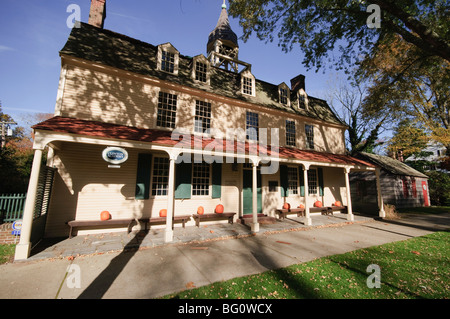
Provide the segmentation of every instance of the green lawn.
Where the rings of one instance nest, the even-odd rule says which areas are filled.
[[[294,299],[309,298],[320,299],[324,298],[329,299],[357,298],[384,299],[397,298],[401,299],[422,298],[438,299],[450,297],[450,232],[438,232],[432,234],[407,240],[359,250],[340,255],[336,255],[284,268],[222,282],[218,282],[211,285],[184,291],[164,297],[166,298],[197,299],[216,299],[231,298],[236,299],[283,298]],[[367,281],[372,272],[367,272],[367,267],[372,264],[380,266],[381,288],[368,288]]]
[[[15,244],[0,244],[0,264],[3,264],[7,262],[12,262],[15,251]]]

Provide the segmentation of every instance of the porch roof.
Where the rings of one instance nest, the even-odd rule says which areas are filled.
[[[31,127],[35,130],[39,130],[103,138],[125,140],[143,142],[166,146],[174,146],[182,141],[185,148],[194,148],[194,142],[195,136],[191,136],[191,141],[186,141],[181,133],[178,139],[172,137],[172,131],[167,131],[155,129],[147,129],[115,124],[96,121],[86,120],[56,116]],[[313,162],[320,162],[334,164],[352,165],[370,167],[375,167],[375,165],[369,162],[346,155],[329,153],[285,147],[279,147],[278,150],[272,150],[270,146],[245,142],[234,141],[234,151],[238,153],[253,154],[252,144],[257,146],[256,151],[260,154],[271,156],[277,156],[282,158]],[[227,146],[227,141],[220,139],[210,139],[203,137],[202,141],[202,150],[208,145],[208,149],[217,149],[219,147],[225,151]]]

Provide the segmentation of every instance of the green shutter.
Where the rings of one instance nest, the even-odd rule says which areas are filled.
[[[305,189],[304,176],[304,172],[302,167],[299,167],[300,184],[300,196],[304,197],[305,195]]]
[[[317,170],[318,170],[318,174],[319,190],[319,195],[322,196],[324,195],[324,189],[323,176],[323,172],[322,168],[319,167]]]
[[[136,182],[135,199],[149,199],[150,187],[151,162],[152,155],[143,153],[138,155],[138,161],[136,178]]]
[[[191,198],[191,190],[192,184],[191,186],[192,172],[192,163],[186,163],[182,162],[182,163],[176,165],[176,169],[175,192],[175,199],[187,199]]]
[[[220,163],[213,163],[212,166],[212,198],[221,198],[221,192],[222,168],[222,164]]]
[[[288,185],[289,187],[288,180],[288,170],[286,165],[280,165],[280,175],[281,197],[287,197],[288,195]]]

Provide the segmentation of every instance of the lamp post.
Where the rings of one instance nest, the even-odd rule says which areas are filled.
[[[1,148],[4,148],[6,144],[6,136],[10,136],[12,135],[12,131],[7,134],[7,126],[12,125],[16,125],[18,124],[12,121],[2,121],[1,124]],[[9,129],[8,129],[9,132],[11,130]]]

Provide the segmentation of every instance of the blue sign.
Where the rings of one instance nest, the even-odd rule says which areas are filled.
[[[103,152],[102,156],[105,161],[112,164],[121,164],[127,161],[128,158],[128,154],[126,150],[122,148],[116,147],[107,147]]]
[[[12,235],[19,236],[21,233],[22,224],[22,220],[17,220],[13,223],[12,227],[13,231],[12,229]]]

